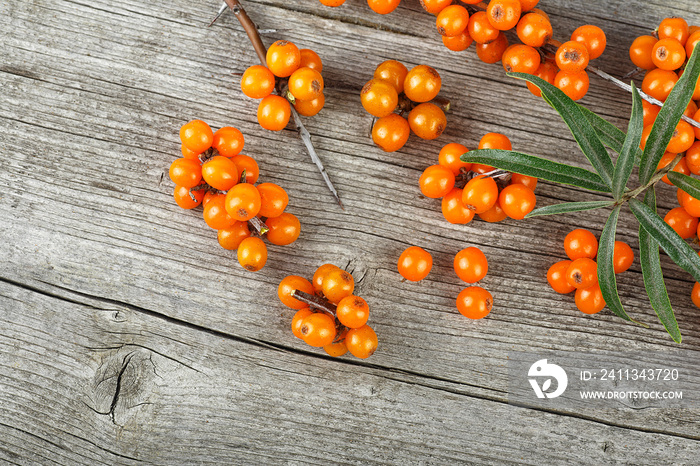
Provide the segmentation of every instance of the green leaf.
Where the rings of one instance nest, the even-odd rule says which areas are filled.
[[[483,149],[470,151],[464,154],[459,158],[464,162],[485,164],[515,173],[536,177],[544,180],[571,185],[594,191],[605,192],[611,192],[611,188],[604,183],[600,176],[587,170],[518,152],[495,149]]]
[[[614,125],[590,110],[584,107],[579,105],[582,112],[594,128],[599,138],[603,144],[612,149],[615,153],[620,154],[626,136],[625,133]],[[641,159],[642,153],[641,149],[637,148],[635,151],[635,158],[636,164]]]
[[[605,225],[600,237],[598,250],[597,271],[600,289],[607,306],[618,316],[627,321],[633,321],[626,313],[623,307],[618,294],[614,266],[614,256],[615,234],[621,206],[617,206],[611,213]]]
[[[677,343],[681,343],[682,337],[667,292],[661,267],[659,252],[659,245],[640,224],[639,233],[639,239],[640,261],[645,288],[651,304],[661,322],[672,337]],[[656,201],[654,188],[653,187],[646,191],[644,202],[652,211],[656,211]]]
[[[613,195],[616,200],[620,200],[623,194],[635,163],[635,154],[637,153],[641,139],[643,130],[643,110],[641,97],[634,84],[632,84],[633,104],[627,134],[615,166],[613,177]]]
[[[539,88],[543,97],[559,114],[567,125],[582,151],[607,186],[612,186],[612,179],[614,168],[611,158],[590,122],[583,114],[579,106],[561,90],[542,79],[533,75],[524,73],[506,73],[510,76],[530,82]]]
[[[614,205],[614,202],[610,201],[591,201],[587,202],[571,202],[555,204],[538,208],[529,213],[526,218],[541,216],[575,212],[587,211]]]
[[[668,178],[671,183],[684,191],[696,199],[700,199],[700,180],[691,177],[674,171],[671,171],[667,173]]]
[[[682,268],[690,273],[696,281],[700,281],[700,258],[687,242],[680,237],[658,214],[647,205],[635,199],[630,199],[629,204],[631,209],[637,219],[642,226],[659,244],[673,261]]]
[[[658,114],[649,136],[640,162],[639,177],[641,185],[647,185],[657,168],[659,162],[664,153],[676,127],[694,92],[700,73],[699,47],[696,45],[683,74],[676,83]]]

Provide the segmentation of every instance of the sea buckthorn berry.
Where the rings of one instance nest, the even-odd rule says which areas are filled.
[[[511,29],[516,26],[521,14],[521,5],[519,0],[491,0],[488,5],[486,11],[487,17],[490,23],[496,28],[502,31],[506,31]]]
[[[658,114],[661,108],[660,106],[650,103],[645,100],[642,101],[643,109],[643,126],[646,127],[652,125],[655,121]]]
[[[497,199],[497,201],[491,208],[484,212],[478,214],[479,218],[489,223],[495,223],[500,222],[506,219],[507,217],[506,213],[503,211]]]
[[[447,123],[446,117],[443,111],[437,105],[427,102],[418,105],[409,112],[408,121],[411,130],[419,137],[426,140],[430,140],[435,139],[441,135],[445,128]]]
[[[634,260],[634,253],[631,247],[627,244],[623,242],[619,241],[615,241],[614,246],[613,262],[615,274],[622,273],[630,268]]]
[[[197,153],[201,153],[210,148],[213,140],[213,133],[208,124],[201,120],[192,120],[181,127],[180,132],[180,138],[182,143],[190,150]]]
[[[485,63],[492,64],[496,63],[501,60],[503,54],[509,45],[507,37],[501,32],[495,40],[489,43],[481,44],[477,44],[476,48],[477,54],[480,60]]]
[[[314,289],[311,283],[306,279],[300,276],[290,275],[282,279],[278,287],[278,297],[284,305],[290,308],[299,310],[307,307],[307,304],[298,300],[292,296],[293,292],[296,290],[309,294],[314,295]]]
[[[314,313],[308,307],[304,308],[298,310],[295,314],[292,319],[291,324],[292,333],[298,338],[303,339],[301,332],[301,326],[303,319]]]
[[[523,12],[527,12],[532,10],[539,2],[539,0],[520,0],[521,7],[521,11]]]
[[[174,198],[178,206],[184,209],[192,209],[198,206],[202,203],[205,194],[205,190],[197,190],[191,192],[195,199],[193,200],[190,194],[190,188],[182,186],[176,185],[174,189]]]
[[[695,140],[695,135],[692,126],[688,123],[686,121],[680,120],[677,124],[671,139],[668,144],[666,150],[675,153],[681,153],[686,151],[691,147]]]
[[[278,40],[268,48],[266,56],[267,67],[276,77],[289,77],[295,70],[299,68],[301,61],[301,53],[295,44],[285,40]]]
[[[657,170],[665,167],[671,163],[675,159],[677,154],[669,152],[666,152],[662,157],[659,162],[657,166]],[[671,171],[677,172],[683,174],[688,175],[690,172],[684,156],[676,165]],[[669,185],[672,185],[666,174],[662,179],[663,182]]]
[[[588,90],[589,86],[589,79],[587,71],[583,70],[578,72],[571,72],[559,71],[556,76],[553,84],[567,95],[567,96],[573,100],[579,100],[584,97]]]
[[[225,195],[216,193],[217,192],[207,190],[205,194],[202,202],[202,206],[205,207],[211,199],[212,199],[216,196],[223,196],[225,199]]]
[[[700,122],[700,108],[695,114],[693,117],[693,120]],[[694,127],[695,138],[700,139],[700,128]]]
[[[438,160],[439,164],[451,170],[456,176],[463,172],[466,173],[471,167],[472,163],[463,162],[459,159],[462,155],[468,152],[468,150],[464,145],[456,143],[449,143],[442,147],[439,153]]]
[[[199,160],[199,153],[192,151],[183,144],[181,144],[181,153],[183,157],[183,158],[195,160]]]
[[[373,329],[369,325],[365,325],[356,329],[350,329],[345,338],[345,343],[349,352],[354,356],[361,359],[365,359],[372,355],[376,350],[378,346],[378,341],[377,336]]]
[[[267,67],[260,65],[253,65],[244,71],[241,81],[241,90],[248,98],[260,99],[270,95],[275,88],[275,76]]]
[[[567,294],[577,289],[567,281],[566,276],[568,269],[572,262],[568,260],[562,260],[554,264],[548,269],[547,276],[547,280],[552,289],[558,293],[563,294]]]
[[[339,357],[345,355],[348,351],[344,338],[343,340],[332,343],[323,347],[324,351],[331,357]]]
[[[564,246],[566,254],[572,261],[581,258],[586,258],[593,259],[596,257],[598,248],[598,242],[594,234],[587,230],[583,229],[576,229],[567,234],[564,240]]]
[[[398,94],[395,88],[388,82],[376,79],[372,79],[363,86],[361,93],[361,102],[366,111],[372,115],[379,118],[386,116],[392,113],[398,104]]]
[[[444,217],[450,224],[467,224],[472,220],[475,214],[472,210],[468,209],[462,201],[462,189],[458,188],[454,188],[442,198],[441,205],[441,209]]]
[[[355,284],[352,275],[347,271],[340,269],[336,269],[328,272],[324,279],[322,286],[322,291],[325,297],[332,303],[336,304],[343,298],[352,294],[353,293]]]
[[[452,0],[420,0],[420,3],[424,10],[432,14],[436,15],[440,13],[443,9],[452,4]]]
[[[538,8],[531,8],[533,9],[529,10],[530,12],[542,15],[543,16],[549,20],[550,19],[548,14],[544,11]],[[521,0],[521,5],[523,2],[523,0]]]
[[[409,138],[410,134],[410,127],[408,121],[398,114],[393,113],[389,115],[378,119],[375,123],[372,129],[372,141],[386,152],[393,152],[399,150],[405,145]]]
[[[294,107],[299,114],[303,116],[310,117],[317,115],[321,111],[325,104],[325,97],[322,92],[317,98],[309,100],[295,100]]]
[[[282,246],[291,244],[297,240],[300,234],[300,222],[296,216],[286,212],[276,217],[268,218],[265,222],[269,230],[266,234],[267,240],[272,244]]]
[[[502,33],[489,22],[486,12],[482,11],[478,11],[471,16],[467,27],[467,31],[474,41],[480,44],[487,44],[492,42],[499,38]]]
[[[316,347],[321,347],[332,344],[336,336],[336,329],[335,320],[328,315],[322,312],[318,312],[309,315],[303,319],[300,328],[300,332],[304,341],[311,346]]]
[[[408,69],[403,64],[396,60],[387,60],[378,65],[374,72],[374,78],[385,81],[393,86],[399,94],[403,92],[405,78],[408,73]]]
[[[304,100],[312,100],[320,96],[324,87],[324,82],[320,72],[306,67],[300,67],[292,73],[288,82],[289,92],[293,95],[295,99]]]
[[[657,69],[656,68],[647,72],[642,83],[642,90],[651,96],[663,102],[668,96],[678,80],[678,76],[675,72],[668,70]]]
[[[535,177],[514,173],[513,173],[511,177],[510,184],[520,184],[525,186],[529,188],[534,191],[539,180]]]
[[[571,40],[581,43],[587,48],[589,55],[589,59],[592,60],[601,56],[605,49],[607,42],[605,32],[600,28],[593,25],[586,25],[578,27],[572,34]]]
[[[478,149],[491,149],[512,150],[512,146],[511,142],[508,137],[500,133],[492,132],[486,134],[481,138],[479,142]]]
[[[541,47],[548,39],[552,37],[553,31],[551,24],[548,19],[535,13],[529,13],[522,16],[517,25],[516,31],[519,38],[523,43],[532,47]]]
[[[270,95],[262,99],[258,107],[257,116],[260,126],[267,130],[276,131],[280,131],[286,127],[289,121],[291,114],[290,104],[288,100],[278,95]]]
[[[323,68],[322,60],[317,53],[310,49],[300,49],[300,67],[307,67],[312,69],[320,73],[322,72]]]
[[[691,36],[697,32],[700,31],[700,26],[696,25],[690,25],[689,28],[689,36],[688,40],[690,40],[690,36]],[[687,46],[687,41],[686,44]]]
[[[246,238],[250,237],[251,235],[247,222],[236,222],[231,227],[218,230],[217,237],[219,243],[225,250],[233,250],[237,249],[242,241]]]
[[[337,270],[340,268],[332,264],[324,264],[317,268],[314,274],[312,279],[312,283],[314,291],[318,294],[322,294],[322,287],[323,281],[328,273],[333,270]]]
[[[685,44],[689,35],[689,27],[687,23],[683,18],[677,17],[673,17],[669,18],[665,18],[659,25],[657,33],[660,40],[669,38],[677,41],[682,44]]]
[[[227,191],[233,186],[238,183],[238,171],[235,163],[228,158],[223,156],[214,156],[203,164],[201,168],[202,176],[205,182],[215,189],[222,191]]]
[[[700,175],[700,141],[696,141],[686,152],[685,158],[687,166],[692,174],[696,175]]]
[[[273,218],[277,217],[283,213],[288,204],[289,200],[287,192],[281,187],[273,183],[262,183],[256,187],[260,194],[261,202],[260,208],[257,214],[263,217]]]
[[[464,187],[462,201],[468,208],[478,214],[485,212],[491,208],[498,201],[498,186],[492,177],[481,175],[470,180]]]
[[[588,258],[580,258],[572,261],[567,270],[566,275],[566,279],[568,283],[578,289],[590,288],[598,283],[597,268],[597,262]]]
[[[697,234],[698,226],[698,218],[692,216],[682,207],[676,207],[668,212],[664,218],[664,221],[677,233],[684,239],[688,239],[693,237]]]
[[[656,67],[652,59],[652,50],[658,39],[649,35],[644,35],[636,38],[630,47],[629,54],[631,60],[635,66],[647,70],[652,70]]]
[[[231,188],[226,195],[225,200],[225,206],[228,213],[234,220],[243,221],[247,221],[256,216],[260,210],[261,202],[261,197],[259,191],[255,186],[245,183],[240,183]]]
[[[420,177],[419,182],[420,189],[423,195],[430,198],[440,198],[450,192],[454,186],[455,182],[455,176],[450,169],[441,165],[433,165],[426,168]]]
[[[606,304],[601,291],[599,285],[595,285],[589,288],[585,288],[577,289],[575,295],[575,303],[577,308],[582,312],[586,314],[595,314],[599,312],[604,308]]]
[[[323,6],[336,7],[341,6],[346,0],[319,0],[321,4],[325,5]]]
[[[202,178],[201,166],[198,160],[180,158],[172,162],[169,169],[169,175],[172,181],[177,185],[183,186],[187,188],[191,188],[196,186],[201,182]]]
[[[499,204],[508,217],[519,220],[522,219],[534,209],[536,202],[536,197],[533,191],[525,185],[517,184],[512,184],[502,189],[500,193],[499,198]]]
[[[657,68],[668,70],[675,70],[679,68],[684,64],[686,57],[685,49],[681,43],[674,39],[661,39],[652,47],[652,60]]]
[[[249,237],[242,240],[237,249],[237,257],[239,262],[242,267],[249,271],[254,272],[258,271],[263,268],[267,260],[267,248],[264,242],[259,237]]]
[[[691,294],[691,299],[693,303],[696,307],[700,308],[700,283],[696,282],[693,287]]]
[[[458,35],[452,37],[442,36],[442,41],[446,48],[452,51],[458,52],[466,50],[472,43],[474,41],[466,30]]]
[[[471,171],[478,174],[485,174],[490,172],[494,170],[494,166],[485,165],[483,164],[473,163],[471,168],[470,171]]]
[[[588,64],[589,60],[589,56],[588,51],[584,44],[574,41],[569,41],[562,44],[558,49],[555,55],[556,64],[562,71],[571,72],[576,72],[584,70]]]
[[[404,93],[409,99],[415,102],[428,102],[437,96],[441,87],[441,79],[439,73],[432,67],[425,65],[418,65],[410,70],[407,74],[404,81]]]
[[[519,44],[515,44],[510,46],[505,50],[501,59],[505,70],[508,72],[519,72],[533,74],[537,71],[541,63],[541,57],[538,51],[534,48],[527,45]]]
[[[437,30],[440,35],[450,37],[456,36],[464,32],[467,27],[469,19],[469,14],[466,8],[460,5],[450,5],[443,9],[438,15],[436,21]]]
[[[399,5],[401,0],[367,0],[368,6],[375,12],[383,15],[388,14],[394,11]]]
[[[231,160],[236,166],[238,170],[239,176],[245,171],[246,179],[245,177],[245,182],[250,184],[254,184],[258,180],[259,174],[259,167],[256,161],[252,157],[242,154],[232,156]]]
[[[487,316],[491,311],[493,304],[493,297],[488,291],[481,287],[477,286],[473,286],[464,289],[460,292],[456,300],[456,305],[459,312],[464,316],[470,319],[476,320]]]
[[[234,157],[240,153],[244,146],[244,136],[237,128],[229,127],[223,127],[213,133],[212,147],[218,151],[220,156],[229,157]]]
[[[420,281],[426,277],[432,269],[433,261],[432,256],[428,252],[421,248],[416,246],[411,246],[402,252],[398,260],[398,270],[400,274],[404,279],[415,282]]]
[[[488,262],[486,257],[481,250],[475,247],[469,247],[458,252],[455,257],[453,265],[455,272],[460,279],[467,283],[473,284],[479,281],[485,277],[488,271]]]
[[[369,307],[365,300],[358,296],[351,295],[344,298],[338,303],[336,311],[337,313],[337,317],[341,324],[349,328],[359,328],[366,324],[369,316]]]
[[[700,30],[699,30],[692,33],[685,44],[686,56],[689,57],[692,55],[693,50],[694,50],[697,43],[700,42]]]
[[[643,130],[640,141],[640,147],[643,151],[644,149],[647,141],[652,129],[653,125],[648,125],[643,128]]]

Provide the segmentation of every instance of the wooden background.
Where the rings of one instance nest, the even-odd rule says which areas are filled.
[[[339,210],[292,128],[277,134],[260,130],[255,117],[257,102],[242,96],[237,74],[258,61],[243,31],[230,11],[212,28],[205,27],[220,5],[217,1],[59,0],[6,0],[1,3],[0,126],[0,461],[11,463],[77,464],[280,463],[564,463],[694,463],[700,452],[700,412],[648,409],[621,404],[566,413],[507,405],[507,355],[509,351],[580,350],[664,351],[678,348],[661,326],[645,298],[638,261],[618,279],[622,300],[631,316],[651,325],[646,329],[623,322],[608,310],[586,317],[574,308],[573,297],[552,293],[544,278],[548,266],[564,257],[562,239],[575,226],[601,232],[605,211],[497,224],[448,225],[442,218],[438,201],[422,198],[416,184],[422,169],[435,162],[441,145],[459,141],[472,149],[489,130],[507,133],[517,150],[587,166],[565,125],[549,107],[503,73],[502,66],[479,63],[473,48],[461,54],[446,51],[418,0],[404,0],[396,12],[384,17],[371,12],[363,0],[349,0],[340,9],[323,8],[317,0],[250,0],[244,4],[259,28],[277,30],[264,36],[267,45],[283,37],[323,57],[327,104],[320,115],[305,122],[347,209]],[[197,211],[183,211],[174,204],[167,166],[179,155],[178,127],[196,117],[216,127],[235,125],[246,135],[245,152],[259,160],[263,180],[280,184],[290,193],[290,211],[302,220],[302,237],[290,247],[269,246],[269,264],[256,275],[243,271],[232,252],[223,251]],[[316,267],[329,261],[351,271],[372,310],[370,322],[379,335],[379,350],[368,360],[330,358],[293,337],[288,326],[293,313],[276,300],[277,283],[287,274],[311,275]],[[413,137],[400,153],[384,154],[369,139],[371,119],[361,108],[358,91],[378,63],[394,57],[410,67],[423,62],[440,70],[443,96],[454,102],[444,136],[430,143]],[[557,38],[566,38],[579,25],[593,23],[607,31],[608,49],[596,64],[619,77],[632,67],[626,52],[633,38],[650,30],[665,16],[677,15],[700,24],[697,0],[621,1],[541,0],[540,6],[550,14]],[[458,314],[453,301],[463,286],[451,270],[454,253],[467,246],[479,246],[489,258],[490,270],[482,284],[496,297],[493,312],[483,321],[469,321]],[[690,303],[691,279],[664,256],[662,260],[686,349],[700,355],[700,311]],[[582,103],[625,128],[631,96],[592,76],[590,91]],[[415,243],[434,254],[434,271],[422,283],[401,283],[395,264],[400,251]],[[602,197],[543,182],[537,188],[538,205]],[[618,237],[633,244],[637,225],[624,210]],[[660,187],[660,211],[675,206],[674,189]]]

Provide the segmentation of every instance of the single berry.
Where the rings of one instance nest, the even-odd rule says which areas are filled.
[[[354,356],[361,359],[365,359],[372,355],[376,350],[378,346],[378,341],[377,336],[373,329],[369,325],[365,325],[356,329],[350,329],[346,336],[345,341],[348,351]]]
[[[488,291],[478,286],[473,286],[464,289],[460,292],[456,300],[456,305],[459,313],[468,318],[476,320],[487,316],[491,311],[493,304],[493,297]]]
[[[564,246],[566,254],[572,261],[581,258],[586,258],[593,259],[596,257],[598,248],[598,242],[595,236],[590,231],[583,229],[576,229],[567,234],[564,240]]]
[[[264,242],[259,237],[249,237],[242,240],[237,249],[237,257],[240,265],[249,271],[254,272],[258,271],[263,268],[267,260],[267,248]]]
[[[412,281],[421,281],[427,276],[432,268],[433,263],[432,256],[428,252],[421,248],[416,246],[411,246],[402,252],[398,260],[398,270],[401,276],[407,280]]]
[[[554,264],[548,269],[547,276],[547,281],[555,292],[562,294],[567,294],[577,289],[567,281],[566,276],[568,269],[572,262],[568,260],[562,260]]]
[[[349,328],[359,328],[366,324],[369,316],[369,307],[366,301],[362,297],[351,295],[342,299],[338,304],[336,309],[337,317],[341,324]]]
[[[296,216],[286,212],[276,217],[269,218],[264,222],[269,229],[266,235],[267,240],[272,244],[282,246],[291,244],[297,240],[300,234],[300,222]]]
[[[460,279],[470,284],[475,283],[484,278],[488,271],[488,262],[485,256],[481,250],[475,247],[469,247],[458,252],[454,259],[454,268],[455,272]]]
[[[314,289],[310,282],[304,278],[299,276],[292,275],[284,277],[278,287],[278,297],[284,305],[290,308],[299,310],[307,307],[307,304],[298,300],[292,296],[294,291],[296,290],[304,292],[308,294],[314,295]]]

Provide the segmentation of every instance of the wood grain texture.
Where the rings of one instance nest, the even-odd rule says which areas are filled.
[[[606,216],[600,211],[527,221],[455,226],[443,222],[438,201],[420,197],[416,179],[445,143],[455,141],[473,148],[489,130],[507,133],[516,149],[585,167],[585,162],[564,124],[553,111],[495,65],[480,64],[472,49],[461,55],[446,51],[417,0],[406,0],[393,15],[377,16],[360,0],[329,10],[314,0],[246,2],[247,11],[260,28],[278,31],[263,37],[267,44],[281,37],[318,52],[324,61],[327,106],[306,125],[347,210],[340,211],[292,129],[275,134],[260,130],[255,119],[256,102],[242,96],[237,74],[257,61],[244,33],[230,13],[205,29],[218,6],[217,1],[11,1],[0,3],[0,12],[13,26],[0,30],[3,58],[0,68],[0,329],[0,457],[7,462],[77,464],[216,462],[508,462],[688,462],[700,452],[700,412],[668,412],[624,406],[563,413],[530,410],[506,404],[508,351],[585,349],[651,351],[675,349],[645,298],[638,262],[617,281],[628,314],[650,325],[650,330],[627,324],[607,310],[593,317],[582,316],[569,297],[554,296],[542,277],[550,264],[564,256],[561,241],[577,225],[600,232]],[[262,180],[280,184],[290,193],[290,211],[302,220],[302,237],[291,247],[271,247],[268,265],[254,276],[243,270],[201,220],[201,211],[181,211],[174,203],[166,168],[179,153],[178,127],[194,117],[216,126],[235,125],[246,135],[245,152],[259,160]],[[275,290],[285,274],[311,275],[316,267],[330,261],[354,273],[359,294],[369,301],[381,348],[368,360],[330,359],[297,341],[288,329],[293,312],[279,305]],[[389,58],[437,67],[443,79],[442,95],[454,102],[445,135],[435,141],[412,140],[400,153],[384,154],[368,138],[371,120],[359,104],[358,91],[378,63]],[[630,42],[666,16],[678,15],[700,24],[695,2],[542,1],[560,38],[589,21],[606,29],[609,45],[598,66],[619,76],[631,67],[625,53]],[[486,320],[468,323],[453,307],[461,285],[451,268],[455,252],[469,245],[482,248],[491,266],[484,284],[495,296],[495,309]],[[664,256],[662,262],[686,349],[700,353],[700,318],[689,297],[693,281]],[[584,104],[624,128],[632,98],[594,77]],[[401,283],[394,264],[400,252],[413,243],[434,253],[434,272],[421,283]],[[542,182],[537,191],[539,204],[604,197]],[[621,215],[618,237],[635,247],[636,223],[627,209]],[[675,206],[675,191],[660,187],[660,210]]]

